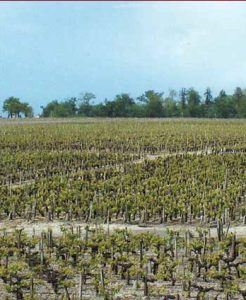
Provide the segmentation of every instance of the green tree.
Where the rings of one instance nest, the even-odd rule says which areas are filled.
[[[236,106],[237,112],[237,116],[239,116],[241,118],[246,118],[246,95],[243,94],[241,97],[237,107]]]
[[[236,116],[237,115],[237,111],[235,105],[234,97],[232,96],[225,96],[227,95],[222,93],[217,97],[215,99],[214,104],[215,108],[214,113],[215,111],[215,117],[222,118],[232,118]]]
[[[243,92],[241,88],[240,87],[236,87],[236,88],[233,95],[236,99],[236,100],[238,103],[243,95]]]
[[[246,104],[245,103],[246,99],[245,95],[243,91],[240,87],[236,87],[236,88],[233,95],[234,101],[235,103],[235,107],[237,111],[237,116],[241,117],[245,117],[246,111],[245,113],[245,108]]]
[[[82,93],[80,98],[79,99],[80,103],[78,111],[78,114],[84,116],[92,116],[92,113],[93,107],[91,103],[92,100],[96,98],[96,97],[93,93],[87,92],[86,93]]]
[[[105,116],[110,117],[115,117],[115,108],[114,101],[110,101],[106,99],[105,98],[104,105],[103,109],[105,113]]]
[[[188,115],[191,117],[200,117],[201,115],[200,98],[201,98],[199,94],[195,89],[191,88],[190,88],[187,93],[187,105]]]
[[[204,94],[205,98],[205,102],[204,102],[206,106],[209,106],[212,102],[213,97],[212,94],[211,89],[208,87],[205,92]]]
[[[33,117],[33,109],[27,102],[23,102],[25,103],[22,103],[22,106],[21,111],[24,115],[26,117]]]
[[[60,103],[60,106],[63,111],[66,111],[65,116],[66,117],[74,117],[76,115],[77,111],[76,103],[77,99],[73,97],[71,98],[70,98]]]
[[[6,99],[3,104],[3,111],[8,113],[8,119],[9,117],[12,118],[20,115],[20,111],[21,106],[19,98],[14,97],[10,97]]]
[[[22,103],[19,98],[13,97],[13,96],[6,99],[3,104],[3,111],[8,113],[8,118],[10,118],[17,117],[17,118],[21,117],[21,113],[22,114],[26,117],[30,117],[33,115],[33,111],[31,106],[27,103],[26,102]]]
[[[76,115],[77,111],[76,103],[77,99],[73,97],[64,101],[58,102],[58,100],[54,100],[49,103],[48,103],[46,107],[41,107],[43,110],[42,116],[45,117],[73,117]]]
[[[152,90],[147,90],[143,95],[138,98],[138,100],[146,104],[146,117],[162,117],[164,116],[163,97],[163,93],[159,93]]]
[[[165,116],[168,117],[178,117],[180,113],[177,105],[176,101],[170,97],[166,97],[168,98],[165,98],[163,105],[164,106]]]
[[[187,92],[185,88],[182,88],[179,94],[180,96],[180,104],[181,116],[184,117],[185,115],[186,103],[187,105],[186,101],[187,103],[186,95],[187,97]]]
[[[93,117],[105,117],[107,116],[105,110],[104,104],[103,103],[99,103],[99,104],[92,105],[91,108],[90,115]]]
[[[227,96],[226,92],[222,89],[219,94],[219,97],[226,97]]]
[[[212,107],[213,105],[213,98],[212,93],[210,88],[209,87],[205,90],[204,95],[204,103],[201,104],[201,116],[208,117],[213,117],[214,112]]]
[[[53,100],[44,107],[42,106],[41,108],[43,109],[42,116],[45,117],[54,117],[54,113],[55,109],[59,106],[58,100]]]
[[[116,117],[128,117],[133,116],[133,114],[132,109],[135,103],[133,98],[130,97],[129,94],[120,94],[122,95],[117,95],[114,101],[114,112]]]

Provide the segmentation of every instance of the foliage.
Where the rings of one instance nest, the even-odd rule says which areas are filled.
[[[10,97],[4,101],[3,106],[3,111],[8,113],[8,118],[13,118],[13,117],[17,118],[21,117],[21,113],[22,114],[26,117],[32,117],[33,113],[32,107],[27,103],[25,102],[21,102],[19,98],[14,97]]]
[[[211,89],[207,87],[202,97],[194,88],[186,89],[182,87],[178,98],[176,90],[170,90],[169,95],[165,98],[163,92],[160,93],[153,90],[149,90],[135,99],[126,93],[119,94],[112,100],[105,99],[105,102],[94,104],[90,102],[97,97],[92,93],[85,92],[78,100],[75,97],[65,101],[53,101],[47,104],[43,109],[42,117],[69,117],[74,116],[97,117],[147,117],[151,118],[172,117],[184,117],[227,118],[246,118],[246,99],[245,90],[237,87],[233,95],[227,95],[222,89],[217,97],[213,98]],[[73,104],[71,99],[75,99]]]
[[[29,226],[40,220],[46,221],[53,226],[52,221],[62,222],[64,226],[54,232],[50,229],[39,234],[18,227],[15,231],[9,225],[0,232],[0,277],[7,294],[19,299],[37,299],[44,290],[48,299],[80,299],[89,294],[91,298],[113,299],[130,291],[136,299],[143,296],[170,298],[179,295],[189,298],[205,299],[209,295],[224,298],[241,299],[245,294],[246,239],[229,232],[230,225],[245,224],[246,217],[245,120],[118,120],[76,120],[71,122],[26,124],[19,126],[4,124],[0,127],[0,216],[2,221],[18,222],[22,219]],[[119,104],[128,103],[125,107],[133,105],[127,96],[118,98]],[[132,232],[124,226],[141,225],[140,233]],[[175,95],[171,92],[170,99],[175,99]],[[196,107],[198,99],[192,101]],[[164,225],[171,225],[168,231]],[[112,230],[119,225],[120,230]],[[160,230],[161,235],[154,234]]]

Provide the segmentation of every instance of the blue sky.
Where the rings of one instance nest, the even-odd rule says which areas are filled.
[[[40,112],[40,106],[47,104],[50,100],[76,96],[85,91],[96,93],[96,102],[102,101],[106,98],[111,99],[117,94],[127,91],[134,97],[149,89],[164,91],[167,96],[169,88],[194,87],[202,91],[209,85],[216,95],[221,88],[231,93],[237,85],[245,88],[246,60],[246,2],[104,2],[0,2],[0,105],[9,96],[18,96],[21,100],[29,102],[35,109],[36,113]]]

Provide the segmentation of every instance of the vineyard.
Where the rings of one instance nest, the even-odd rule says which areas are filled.
[[[0,121],[0,299],[33,299],[75,300],[88,299],[116,300],[139,299],[199,299],[246,299],[246,120],[142,119],[80,119],[62,120],[50,121],[34,120],[29,122],[24,120]]]

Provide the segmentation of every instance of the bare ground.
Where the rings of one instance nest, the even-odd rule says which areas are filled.
[[[10,221],[0,221],[0,231],[12,232],[16,229],[22,229],[28,236],[35,235],[40,235],[44,231],[51,229],[54,236],[60,236],[62,233],[62,228],[73,228],[80,227],[81,231],[85,231],[85,227],[88,226],[92,229],[101,227],[105,230],[113,231],[119,229],[124,229],[126,228],[134,233],[148,232],[157,234],[161,236],[165,236],[168,230],[173,230],[177,231],[182,235],[188,230],[195,235],[198,234],[196,230],[198,228],[206,230],[210,230],[211,237],[217,237],[217,228],[213,227],[209,228],[200,224],[195,225],[183,224],[179,224],[167,225],[163,224],[159,225],[151,225],[143,226],[127,224],[105,224],[85,223],[76,221],[72,222],[60,221],[53,221],[49,222],[45,221],[28,221],[21,219]],[[246,237],[246,225],[234,225],[229,228],[228,232],[235,233],[239,237]]]

